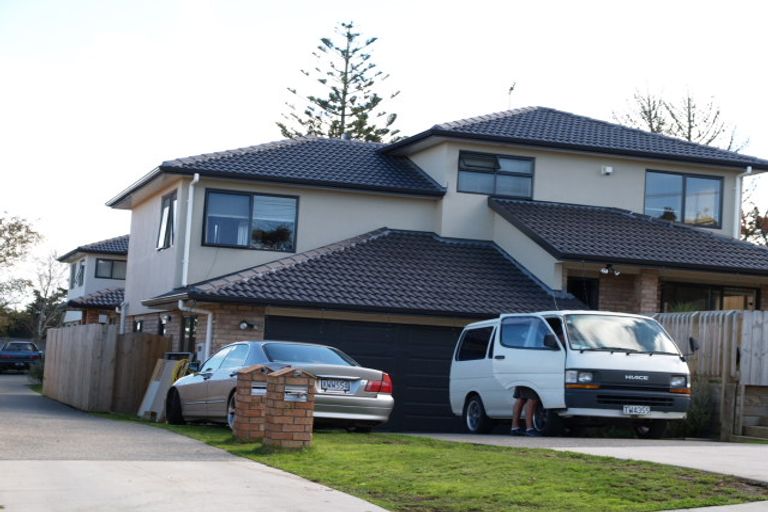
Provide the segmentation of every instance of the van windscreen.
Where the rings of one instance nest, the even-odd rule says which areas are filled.
[[[590,314],[572,314],[565,317],[567,337],[572,350],[610,350],[630,352],[680,354],[678,347],[658,323],[653,320],[629,316]]]

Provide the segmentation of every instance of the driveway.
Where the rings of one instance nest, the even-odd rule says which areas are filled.
[[[381,508],[359,499],[275,469],[237,457],[189,438],[149,426],[94,417],[40,396],[28,389],[26,375],[0,374],[0,508],[3,512],[96,511],[173,511],[206,508],[262,511],[287,510],[295,511],[384,512]]]
[[[725,443],[706,441],[585,438],[549,438],[545,437],[533,438],[504,435],[438,434],[429,434],[428,437],[442,440],[512,447],[546,448],[562,451],[569,451],[601,456],[607,456],[623,459],[640,460],[691,468],[718,473],[734,475],[749,479],[768,483],[768,444]]]

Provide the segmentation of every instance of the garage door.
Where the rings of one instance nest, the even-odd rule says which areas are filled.
[[[381,430],[406,431],[454,432],[462,430],[461,420],[451,414],[448,397],[448,377],[454,345],[461,330],[456,328],[298,318],[267,316],[265,326],[265,339],[272,339],[321,343],[339,348],[365,366],[383,370],[392,375],[395,390],[394,395],[396,405],[389,423]]]

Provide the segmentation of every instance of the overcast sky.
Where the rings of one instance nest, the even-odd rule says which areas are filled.
[[[634,89],[652,90],[674,99],[689,91],[700,98],[714,97],[727,118],[750,143],[742,152],[768,159],[766,43],[764,33],[766,9],[758,2],[649,1],[637,2],[398,1],[216,1],[0,0],[0,173],[0,211],[29,218],[48,240],[37,252],[53,249],[61,254],[81,244],[129,232],[130,212],[105,208],[105,202],[166,159],[246,146],[281,138],[275,123],[285,109],[286,87],[303,85],[299,69],[313,63],[311,53],[320,38],[331,34],[338,21],[354,20],[364,35],[380,37],[373,50],[375,63],[391,76],[384,88],[401,90],[401,95],[387,106],[399,115],[398,128],[411,135],[438,123],[521,106],[542,105],[611,121],[611,112],[624,110]],[[768,186],[758,192],[763,207],[768,206]],[[513,82],[517,84],[512,96],[506,94]]]

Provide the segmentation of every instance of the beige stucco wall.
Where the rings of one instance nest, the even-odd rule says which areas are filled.
[[[132,210],[126,285],[125,295],[130,315],[142,314],[154,310],[150,310],[141,305],[141,300],[165,293],[179,286],[181,273],[181,262],[184,244],[184,230],[186,215],[186,200],[187,181],[180,180],[165,188],[159,193],[134,206]],[[177,190],[176,228],[173,246],[159,251],[156,247],[160,222],[162,197],[173,191]]]
[[[698,165],[690,165],[649,159],[645,160],[608,155],[589,154],[551,150],[522,146],[451,141],[447,141],[414,154],[409,157],[447,189],[441,208],[442,233],[447,236],[475,238],[489,238],[490,234],[483,227],[490,225],[488,209],[483,207],[487,196],[457,192],[458,160],[460,151],[465,150],[534,158],[533,196],[534,200],[587,204],[627,209],[640,213],[644,213],[645,175],[647,169],[723,177],[722,230],[706,230],[732,235],[734,219],[734,195],[735,177],[741,170]],[[601,175],[601,166],[611,166],[615,170],[611,176]]]
[[[498,245],[530,272],[553,290],[561,290],[563,286],[563,274],[562,265],[552,256],[506,220],[494,212],[493,217],[493,239]]]

